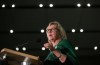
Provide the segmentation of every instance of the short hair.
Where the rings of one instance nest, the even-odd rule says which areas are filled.
[[[61,24],[57,21],[53,21],[48,24],[50,25],[56,25],[60,35],[62,39],[67,39],[66,33],[64,29]]]

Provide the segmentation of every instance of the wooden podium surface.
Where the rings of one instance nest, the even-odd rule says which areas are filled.
[[[11,65],[21,65],[21,61],[22,62],[26,59],[24,58],[29,58],[29,59],[31,63],[31,65],[40,65],[41,63],[40,59],[39,61],[39,56],[35,56],[24,53],[16,51],[6,48],[2,49],[1,52],[2,54],[6,54],[8,63]]]

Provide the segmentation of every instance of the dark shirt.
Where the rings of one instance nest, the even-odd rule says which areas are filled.
[[[74,48],[72,44],[66,39],[62,39],[55,47],[55,49],[62,53],[63,55],[64,53],[67,57],[66,61],[63,63],[60,62],[59,58],[56,57],[52,51],[50,51],[50,52],[45,60],[45,63],[43,64],[48,65],[57,65],[55,64],[60,65],[78,65],[77,58],[77,56],[75,54]]]

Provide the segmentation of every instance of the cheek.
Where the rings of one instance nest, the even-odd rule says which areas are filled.
[[[57,37],[57,34],[55,33],[52,34],[53,37]]]

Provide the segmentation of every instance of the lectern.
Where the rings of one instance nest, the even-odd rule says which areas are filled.
[[[4,48],[3,50],[2,48],[0,55],[1,53],[0,57],[1,55],[3,59],[7,58],[7,61],[9,65],[42,65],[42,63],[39,59],[39,56],[35,56],[24,53],[16,51],[6,48]]]

